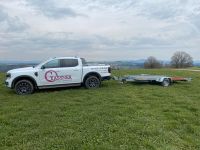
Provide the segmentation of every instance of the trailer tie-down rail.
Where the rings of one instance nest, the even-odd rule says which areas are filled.
[[[170,86],[173,82],[182,81],[188,81],[188,82],[192,80],[192,78],[176,77],[171,77],[159,75],[151,75],[145,74],[142,74],[138,75],[128,75],[120,77],[113,76],[113,79],[122,83],[129,82],[145,83],[143,82],[152,83],[159,83],[163,86],[166,87]]]

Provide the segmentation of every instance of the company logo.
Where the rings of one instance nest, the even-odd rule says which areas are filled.
[[[45,74],[45,79],[49,82],[54,82],[58,80],[71,80],[72,79],[71,75],[67,75],[59,76],[56,71],[50,70],[51,71],[47,71]]]

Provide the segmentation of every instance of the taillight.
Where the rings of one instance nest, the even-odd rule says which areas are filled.
[[[108,70],[109,73],[111,73],[111,67],[109,67]]]

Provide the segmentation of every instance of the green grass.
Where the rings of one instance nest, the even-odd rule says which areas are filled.
[[[144,70],[123,70],[114,72],[115,75],[120,75],[144,73],[160,74],[193,77],[192,83],[179,83],[167,88],[158,85],[140,84],[126,84],[122,85],[115,81],[107,81],[102,84],[102,87],[96,90],[87,90],[83,88],[71,88],[59,90],[43,90],[28,96],[19,96],[9,89],[0,84],[0,149],[156,149],[165,150],[182,149],[189,150],[200,149],[200,73],[196,72],[165,70]],[[4,78],[4,74],[0,74],[0,81],[3,82]]]
[[[196,70],[194,69],[199,70],[200,68],[199,66],[198,66],[194,66],[196,67],[192,67],[188,68],[191,69]]]

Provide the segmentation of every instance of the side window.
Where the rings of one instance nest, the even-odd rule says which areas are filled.
[[[46,68],[59,68],[60,66],[60,60],[56,59],[54,60],[52,60],[48,62],[43,66]]]
[[[74,67],[78,66],[78,59],[62,59],[61,62],[61,67]]]

